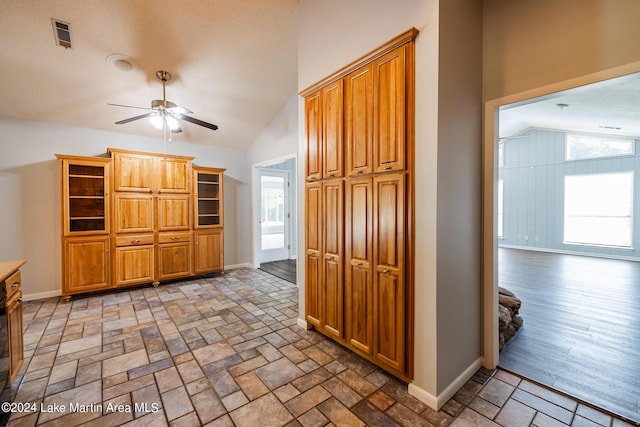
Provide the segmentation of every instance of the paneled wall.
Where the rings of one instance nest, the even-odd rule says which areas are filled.
[[[640,252],[637,247],[640,243],[640,221],[634,220],[633,243],[636,249],[625,249],[584,245],[569,245],[563,243],[564,193],[564,180],[566,175],[634,171],[634,218],[640,218],[640,140],[635,140],[635,155],[573,161],[565,161],[565,132],[533,129],[504,142],[504,166],[499,168],[499,178],[503,180],[504,206],[503,238],[499,241],[501,245],[611,256],[640,258]]]

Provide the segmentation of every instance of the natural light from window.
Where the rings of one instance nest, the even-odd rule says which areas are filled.
[[[605,136],[589,135],[566,134],[566,160],[576,160],[596,158],[626,155],[630,155],[634,153],[634,140],[630,139],[614,138]]]
[[[599,245],[621,247],[632,247],[633,172],[621,172],[619,173],[606,173],[565,176],[564,231],[564,244],[576,244]]]

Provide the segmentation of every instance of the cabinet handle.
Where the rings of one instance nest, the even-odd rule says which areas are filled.
[[[20,284],[20,282],[16,282],[12,284],[11,287],[14,288],[19,286]]]
[[[389,273],[389,269],[383,269],[383,271],[381,272],[385,273]]]
[[[391,168],[391,166],[386,166],[385,165],[384,170],[390,170]]]
[[[356,263],[357,268],[358,267],[361,267],[363,264],[360,262]]]
[[[357,170],[356,174],[357,172],[357,174],[361,174],[364,172],[361,170]]]
[[[173,237],[172,235],[171,240],[178,240],[181,238],[174,236]]]
[[[136,239],[134,240],[132,240],[131,243],[135,244],[140,243],[140,240]]]

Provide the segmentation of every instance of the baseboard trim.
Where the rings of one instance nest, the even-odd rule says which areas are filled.
[[[309,328],[307,323],[304,319],[298,318],[297,318],[296,322],[299,327],[303,329],[308,330]]]
[[[436,396],[419,387],[413,383],[408,384],[408,390],[409,394],[415,397],[434,410],[440,410],[444,404],[452,398],[455,394],[477,371],[482,365],[482,358],[478,358],[444,389],[443,392]]]
[[[50,291],[28,294],[23,294],[23,301],[30,301],[43,299],[62,296],[61,295],[61,290],[52,290],[54,291]]]
[[[242,264],[225,265],[224,269],[226,270],[230,270],[242,268],[248,268],[253,269],[254,267],[252,263],[240,263]]]

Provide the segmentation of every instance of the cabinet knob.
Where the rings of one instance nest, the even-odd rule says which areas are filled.
[[[389,269],[383,269],[383,271],[381,272],[385,273],[389,273]]]
[[[361,174],[364,172],[361,170],[357,170],[356,174],[357,172],[357,174]]]
[[[173,236],[172,235],[171,240],[179,240],[179,237],[175,236]]]
[[[391,168],[391,166],[386,166],[385,165],[384,170],[390,170]]]
[[[357,268],[358,267],[361,267],[363,264],[360,262],[356,263]]]
[[[130,242],[134,244],[140,243],[140,240],[136,239],[135,239]]]
[[[20,282],[16,282],[12,284],[11,287],[14,288],[19,286],[20,284]]]

